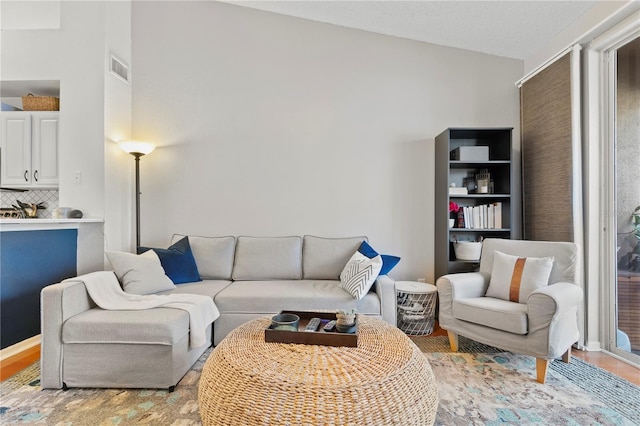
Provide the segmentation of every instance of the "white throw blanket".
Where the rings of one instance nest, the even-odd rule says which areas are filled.
[[[101,308],[107,310],[143,310],[161,307],[180,309],[189,312],[190,340],[190,347],[194,348],[202,346],[207,342],[206,329],[220,314],[211,297],[202,295],[188,294],[154,295],[137,295],[124,292],[121,288],[117,278],[113,272],[109,273],[101,272],[90,273],[79,277],[70,279],[70,281],[83,281],[88,292],[94,302]]]

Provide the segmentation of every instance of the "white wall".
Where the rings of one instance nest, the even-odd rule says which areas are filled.
[[[368,235],[375,249],[404,258],[393,273],[396,278],[433,278],[434,137],[449,126],[513,126],[517,150],[519,137],[518,93],[514,83],[523,73],[520,61],[400,39],[214,2],[180,2],[133,2],[133,137],[153,142],[162,146],[141,160],[142,190],[142,245],[166,245],[173,232],[202,235],[304,235],[339,236]]]
[[[38,30],[3,30],[1,52],[1,80],[59,80],[61,101],[59,138],[60,204],[82,210],[86,217],[104,217],[104,67],[105,19],[104,2],[61,2],[60,7],[60,29]],[[82,184],[73,184],[73,174],[76,170],[82,173]],[[2,2],[4,7],[11,2]]]
[[[106,249],[112,251],[130,251],[134,243],[132,228],[132,222],[134,215],[131,190],[133,183],[133,157],[121,150],[115,142],[131,138],[131,96],[132,92],[130,83],[126,83],[111,73],[108,66],[112,54],[129,66],[131,65],[131,1],[106,2],[106,30],[104,80],[105,120],[104,142],[105,154],[105,214],[104,212]]]

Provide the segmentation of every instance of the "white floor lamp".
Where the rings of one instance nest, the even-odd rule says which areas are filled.
[[[140,157],[150,153],[155,149],[155,145],[149,142],[127,141],[122,141],[117,143],[121,149],[135,157],[135,183],[136,205],[136,248],[140,246],[140,182],[139,165]]]

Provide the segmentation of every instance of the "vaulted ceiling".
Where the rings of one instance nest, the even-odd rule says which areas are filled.
[[[331,24],[414,40],[524,60],[539,50],[555,36],[595,5],[599,1],[485,1],[481,0],[467,1],[401,1],[395,0],[373,1],[324,1],[312,0],[290,1],[250,1],[224,0],[228,3]]]

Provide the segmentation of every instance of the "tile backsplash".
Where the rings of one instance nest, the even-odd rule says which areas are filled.
[[[31,190],[24,192],[0,192],[0,207],[7,208],[11,208],[12,205],[17,205],[17,200],[27,203],[39,203],[41,202],[45,205],[46,209],[38,210],[38,218],[45,219],[52,218],[52,214],[53,210],[59,207],[59,195],[58,190]]]

